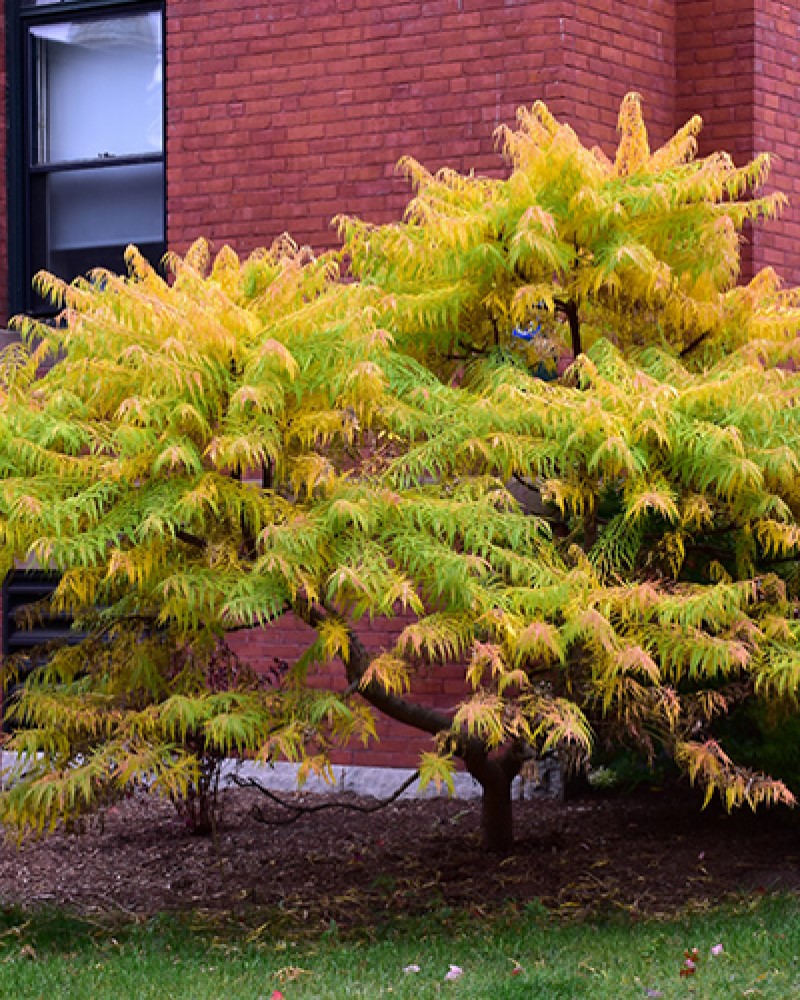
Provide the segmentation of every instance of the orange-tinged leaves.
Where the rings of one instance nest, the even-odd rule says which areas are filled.
[[[616,654],[615,661],[618,669],[624,673],[638,674],[653,684],[659,684],[661,677],[660,670],[650,655],[640,645],[625,647]]]
[[[493,643],[474,641],[471,658],[466,675],[467,682],[475,689],[481,686],[487,668],[492,679],[505,672],[506,668],[501,647]]]
[[[563,698],[535,698],[532,703],[534,707],[533,719],[537,723],[534,735],[536,739],[541,740],[541,753],[544,754],[561,746],[570,747],[585,755],[590,751],[592,740],[591,730],[587,720],[580,708],[575,703]]]
[[[285,373],[291,380],[297,376],[299,370],[297,362],[288,348],[280,342],[274,339],[267,339],[261,345],[256,356],[261,364],[271,366]]]
[[[557,661],[563,662],[565,654],[564,644],[557,628],[549,622],[535,621],[528,624],[515,638],[513,642],[514,658],[515,663],[519,664],[531,659],[540,660],[546,663]]]
[[[431,615],[410,624],[404,628],[397,640],[397,649],[409,655],[443,661],[454,659],[464,653],[472,637],[473,620],[470,616],[440,613]]]
[[[374,683],[389,693],[399,695],[405,694],[410,688],[411,678],[408,666],[403,659],[391,653],[382,653],[371,660],[360,681],[359,687],[363,690]]]
[[[479,691],[460,704],[453,719],[453,728],[464,729],[468,735],[477,737],[484,741],[488,747],[498,747],[506,736],[503,714],[503,699],[486,691]]]
[[[728,810],[745,804],[754,809],[761,803],[794,805],[795,797],[782,782],[774,780],[763,774],[737,766],[716,741],[708,740],[702,743],[690,741],[679,744],[675,754],[676,762],[687,771],[691,781],[705,787],[704,805],[708,804],[715,793],[719,794]]]

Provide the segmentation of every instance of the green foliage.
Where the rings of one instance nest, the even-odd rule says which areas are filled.
[[[284,239],[242,263],[227,247],[212,260],[204,242],[169,260],[170,280],[163,280],[131,249],[126,278],[98,271],[71,286],[40,274],[39,289],[64,308],[56,326],[20,320],[29,350],[12,349],[0,364],[0,564],[33,558],[64,573],[54,605],[92,623],[89,644],[60,654],[28,684],[16,710],[30,727],[14,738],[25,771],[1,803],[5,818],[36,830],[88,810],[137,782],[178,797],[197,786],[202,752],[289,758],[325,775],[333,746],[375,734],[369,704],[436,737],[422,768],[424,780],[448,784],[453,756],[488,783],[490,752],[513,775],[528,757],[556,749],[575,762],[587,759],[594,745],[634,748],[648,758],[664,753],[729,805],[792,800],[784,784],[738,766],[714,739],[714,720],[754,694],[794,704],[800,679],[797,647],[800,435],[797,412],[798,295],[768,270],[737,286],[741,226],[777,211],[781,196],[753,196],[768,170],[766,157],[737,169],[725,154],[696,159],[697,118],[651,155],[637,97],[622,103],[620,148],[613,163],[536,105],[498,136],[511,170],[501,181],[404,164],[418,189],[402,222],[379,226],[342,218],[343,251],[318,258]],[[210,662],[226,631],[273,622],[290,609],[314,627],[317,636],[278,687],[213,690],[190,678],[183,660]],[[413,704],[414,675],[447,661],[465,665],[465,697],[446,714]],[[359,619],[413,613],[394,644],[370,656],[353,631]],[[315,690],[307,682],[314,664],[333,658],[344,667],[338,691]],[[553,360],[573,352],[563,376],[551,378]],[[57,361],[43,378],[32,376],[48,353]]]
[[[35,671],[14,713],[24,726],[12,743],[21,753],[17,779],[3,801],[4,818],[20,827],[41,830],[89,811],[140,784],[179,801],[205,826],[219,759],[234,754],[301,759],[320,769],[329,745],[373,730],[363,711],[349,709],[338,697],[288,682],[280,691],[259,685],[237,664],[222,670],[225,628],[255,625],[279,615],[294,599],[308,601],[323,589],[325,537],[337,531],[311,501],[325,497],[312,466],[344,458],[354,436],[348,372],[386,346],[367,321],[349,323],[347,339],[339,336],[351,291],[337,282],[333,260],[314,260],[285,240],[242,265],[226,250],[211,264],[201,242],[182,260],[171,258],[172,281],[161,280],[132,249],[128,279],[98,272],[70,287],[44,275],[38,280],[64,308],[63,321],[52,328],[22,320],[26,336],[40,338],[31,365],[50,352],[60,357],[48,374],[31,385],[7,378],[3,391],[2,452],[8,459],[2,484],[2,560],[7,567],[22,553],[63,572],[51,609],[70,612],[91,635],[87,643],[59,650],[46,668]],[[254,467],[288,488],[281,492],[241,478],[241,470]],[[302,430],[328,421],[324,442]],[[287,487],[304,479],[307,505]],[[293,352],[277,337],[290,321]],[[360,399],[359,420],[369,423],[370,404]],[[324,321],[314,310],[317,299],[326,296]],[[304,521],[319,520],[319,538]],[[342,356],[328,344],[336,337]]]

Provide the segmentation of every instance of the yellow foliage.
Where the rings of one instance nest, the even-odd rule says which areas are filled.
[[[795,798],[782,782],[773,780],[764,775],[736,766],[716,741],[708,741],[704,743],[688,742],[680,744],[676,751],[676,759],[687,771],[692,782],[700,782],[706,787],[705,804],[708,804],[715,793],[719,795],[728,810],[746,804],[755,810],[761,803],[795,805]]]
[[[390,694],[404,695],[410,688],[411,682],[409,668],[403,659],[390,653],[382,653],[371,660],[361,679],[360,686],[363,690],[374,682]]]
[[[0,354],[0,562],[5,570],[30,558],[63,574],[53,601],[28,614],[75,613],[89,638],[34,672],[14,710],[31,726],[13,738],[28,767],[0,803],[3,819],[40,830],[99,806],[146,776],[155,790],[185,798],[224,753],[291,759],[330,780],[331,752],[351,739],[375,738],[370,709],[413,699],[414,669],[463,663],[466,696],[425,719],[439,751],[421,758],[421,781],[452,787],[453,755],[561,752],[573,760],[591,753],[593,723],[609,741],[672,754],[691,776],[730,805],[789,800],[784,786],[738,768],[713,739],[715,716],[751,694],[792,703],[799,695],[800,509],[800,294],[767,269],[738,286],[741,230],[781,210],[782,197],[756,193],[768,174],[767,156],[737,167],[724,152],[697,157],[698,117],[651,151],[639,95],[629,94],[620,108],[618,148],[613,159],[588,148],[539,101],[495,136],[510,166],[506,176],[490,178],[401,161],[414,190],[403,219],[380,226],[340,216],[341,251],[317,256],[285,235],[245,260],[199,239],[184,257],[168,254],[164,279],[131,247],[126,277],[99,270],[71,284],[41,273],[36,285],[62,311],[56,324],[17,319],[24,341]],[[271,686],[218,661],[225,630],[273,623],[292,610],[314,630],[306,649]],[[409,612],[393,649],[368,654],[355,636],[361,620]],[[313,664],[340,658],[347,681],[327,691],[307,683]]]

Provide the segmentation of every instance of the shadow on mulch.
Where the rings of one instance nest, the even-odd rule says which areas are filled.
[[[265,826],[252,816],[253,805],[264,806],[251,790],[231,789],[225,793],[225,813],[216,843],[192,836],[168,803],[143,797],[125,801],[107,813],[103,825],[81,835],[58,833],[44,840],[0,847],[0,906],[59,907],[81,914],[145,917],[161,912],[196,911],[254,925],[266,919],[293,927],[354,929],[401,917],[420,918],[436,912],[475,916],[516,909],[550,910],[566,916],[664,916],[689,908],[702,908],[742,893],[800,892],[800,846],[797,821],[786,809],[728,815],[714,805],[701,812],[697,796],[684,790],[642,793],[630,798],[588,798],[564,803],[538,800],[515,804],[516,847],[505,857],[486,856],[479,848],[479,804],[445,800],[402,800],[373,815],[335,809],[310,815],[287,827]],[[312,804],[315,797],[296,793],[290,800]]]

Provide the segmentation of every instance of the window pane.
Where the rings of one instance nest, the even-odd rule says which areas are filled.
[[[62,22],[31,28],[34,66],[34,163],[45,164],[136,154],[160,153],[163,145],[162,58],[161,16],[156,12],[142,15]]]
[[[130,166],[109,167],[35,174],[31,177],[32,189],[30,244],[32,274],[43,268],[69,281],[99,265],[124,273],[123,250],[132,242],[156,265],[164,251],[164,184],[163,163]],[[31,300],[31,308],[38,309],[40,303]]]
[[[144,242],[162,241],[164,237],[163,196],[163,165],[151,164],[65,171],[51,174],[45,178],[48,222],[48,246],[53,250],[60,250]]]

